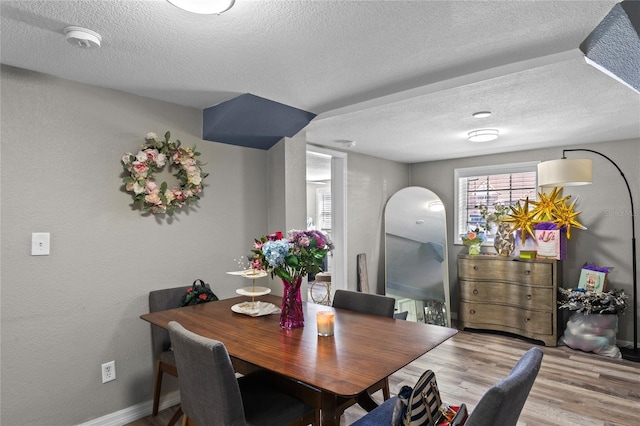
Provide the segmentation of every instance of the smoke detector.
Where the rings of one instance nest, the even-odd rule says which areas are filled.
[[[100,47],[102,38],[101,39],[101,35],[91,30],[85,28],[74,26],[69,26],[64,29],[65,39],[71,44],[78,47],[83,48],[89,48]]]

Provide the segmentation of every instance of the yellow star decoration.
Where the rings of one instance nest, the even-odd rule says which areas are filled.
[[[520,201],[514,206],[510,206],[512,213],[508,214],[508,218],[503,219],[504,222],[512,223],[511,230],[512,231],[519,229],[521,230],[522,245],[524,245],[528,233],[535,241],[535,236],[533,230],[533,226],[538,222],[535,218],[533,210],[529,210],[529,198],[527,197],[524,202],[524,206],[521,205]]]
[[[541,222],[546,221],[552,221],[559,209],[565,206],[565,201],[569,200],[572,196],[566,196],[559,199],[558,198],[563,188],[555,187],[550,194],[542,193],[538,192],[538,201],[531,201],[529,202],[535,206],[532,212],[537,221]]]
[[[576,217],[582,212],[575,212],[574,210],[575,204],[577,200],[574,200],[571,204],[567,206],[566,204],[562,203],[558,208],[553,217],[552,222],[556,223],[559,230],[562,226],[566,226],[567,230],[567,239],[571,239],[571,227],[572,225],[578,228],[583,229],[588,229],[585,227],[576,220]]]

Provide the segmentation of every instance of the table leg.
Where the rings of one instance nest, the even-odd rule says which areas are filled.
[[[338,400],[337,395],[322,391],[321,394],[321,422],[322,426],[340,426],[340,417],[337,411],[337,402]]]
[[[368,391],[363,391],[365,392],[360,393],[356,398],[357,403],[364,409],[369,412],[375,409],[378,405],[371,397],[371,396]]]

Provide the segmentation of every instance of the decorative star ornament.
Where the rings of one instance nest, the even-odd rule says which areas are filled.
[[[576,220],[576,217],[582,212],[575,212],[574,209],[577,198],[569,205],[562,203],[556,212],[552,221],[557,224],[558,229],[566,225],[567,233],[567,239],[571,239],[571,225],[580,229],[586,230],[588,228],[585,227]]]
[[[511,231],[519,229],[521,230],[521,234],[522,244],[524,245],[528,233],[535,241],[535,236],[533,230],[533,226],[537,223],[536,216],[529,208],[529,198],[527,197],[524,202],[524,207],[519,200],[516,205],[509,206],[512,212],[508,214],[508,218],[503,219],[504,222],[512,223],[511,227]]]
[[[550,194],[542,193],[538,192],[538,201],[531,201],[529,202],[535,206],[531,212],[536,218],[536,220],[541,222],[546,221],[553,221],[559,209],[565,206],[565,201],[569,200],[572,196],[566,196],[562,198],[558,198],[563,188],[561,187],[555,187]]]

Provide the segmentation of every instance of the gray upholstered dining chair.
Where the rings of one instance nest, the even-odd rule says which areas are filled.
[[[481,398],[465,422],[465,426],[515,426],[523,408],[540,369],[544,351],[537,347],[533,347],[524,354],[512,369],[509,375],[492,386]],[[391,424],[394,406],[398,397],[393,397],[355,422],[350,426],[379,426]]]
[[[395,304],[395,299],[387,296],[338,289],[335,292],[332,306],[336,308],[385,317],[394,318]],[[370,387],[367,391],[370,395],[382,389],[384,399],[388,400],[390,396],[389,384],[388,377]],[[347,408],[357,402],[353,397],[342,402],[338,408],[341,413]]]
[[[179,374],[179,384],[181,395],[181,404],[185,417],[183,424],[202,426],[252,425],[261,426],[304,425],[312,424],[319,425],[320,419],[320,410],[312,407],[293,396],[281,392],[269,382],[261,372],[252,373],[241,377],[236,376],[228,353],[223,343],[191,332],[175,321],[170,321],[169,332],[175,354],[176,363]]]
[[[153,400],[152,417],[158,414],[162,380],[164,372],[177,378],[177,371],[173,352],[170,350],[171,344],[168,331],[155,325],[151,325],[151,336],[153,361],[155,361],[155,376],[153,394]],[[155,312],[179,307],[182,297],[191,286],[178,287],[151,291],[149,294],[149,312]],[[179,408],[169,421],[168,426],[172,426],[182,416],[182,410]]]
[[[362,313],[386,317],[393,318],[395,307],[395,299],[390,297],[376,294],[364,293],[338,289],[335,292],[332,307],[337,308],[344,309]]]

